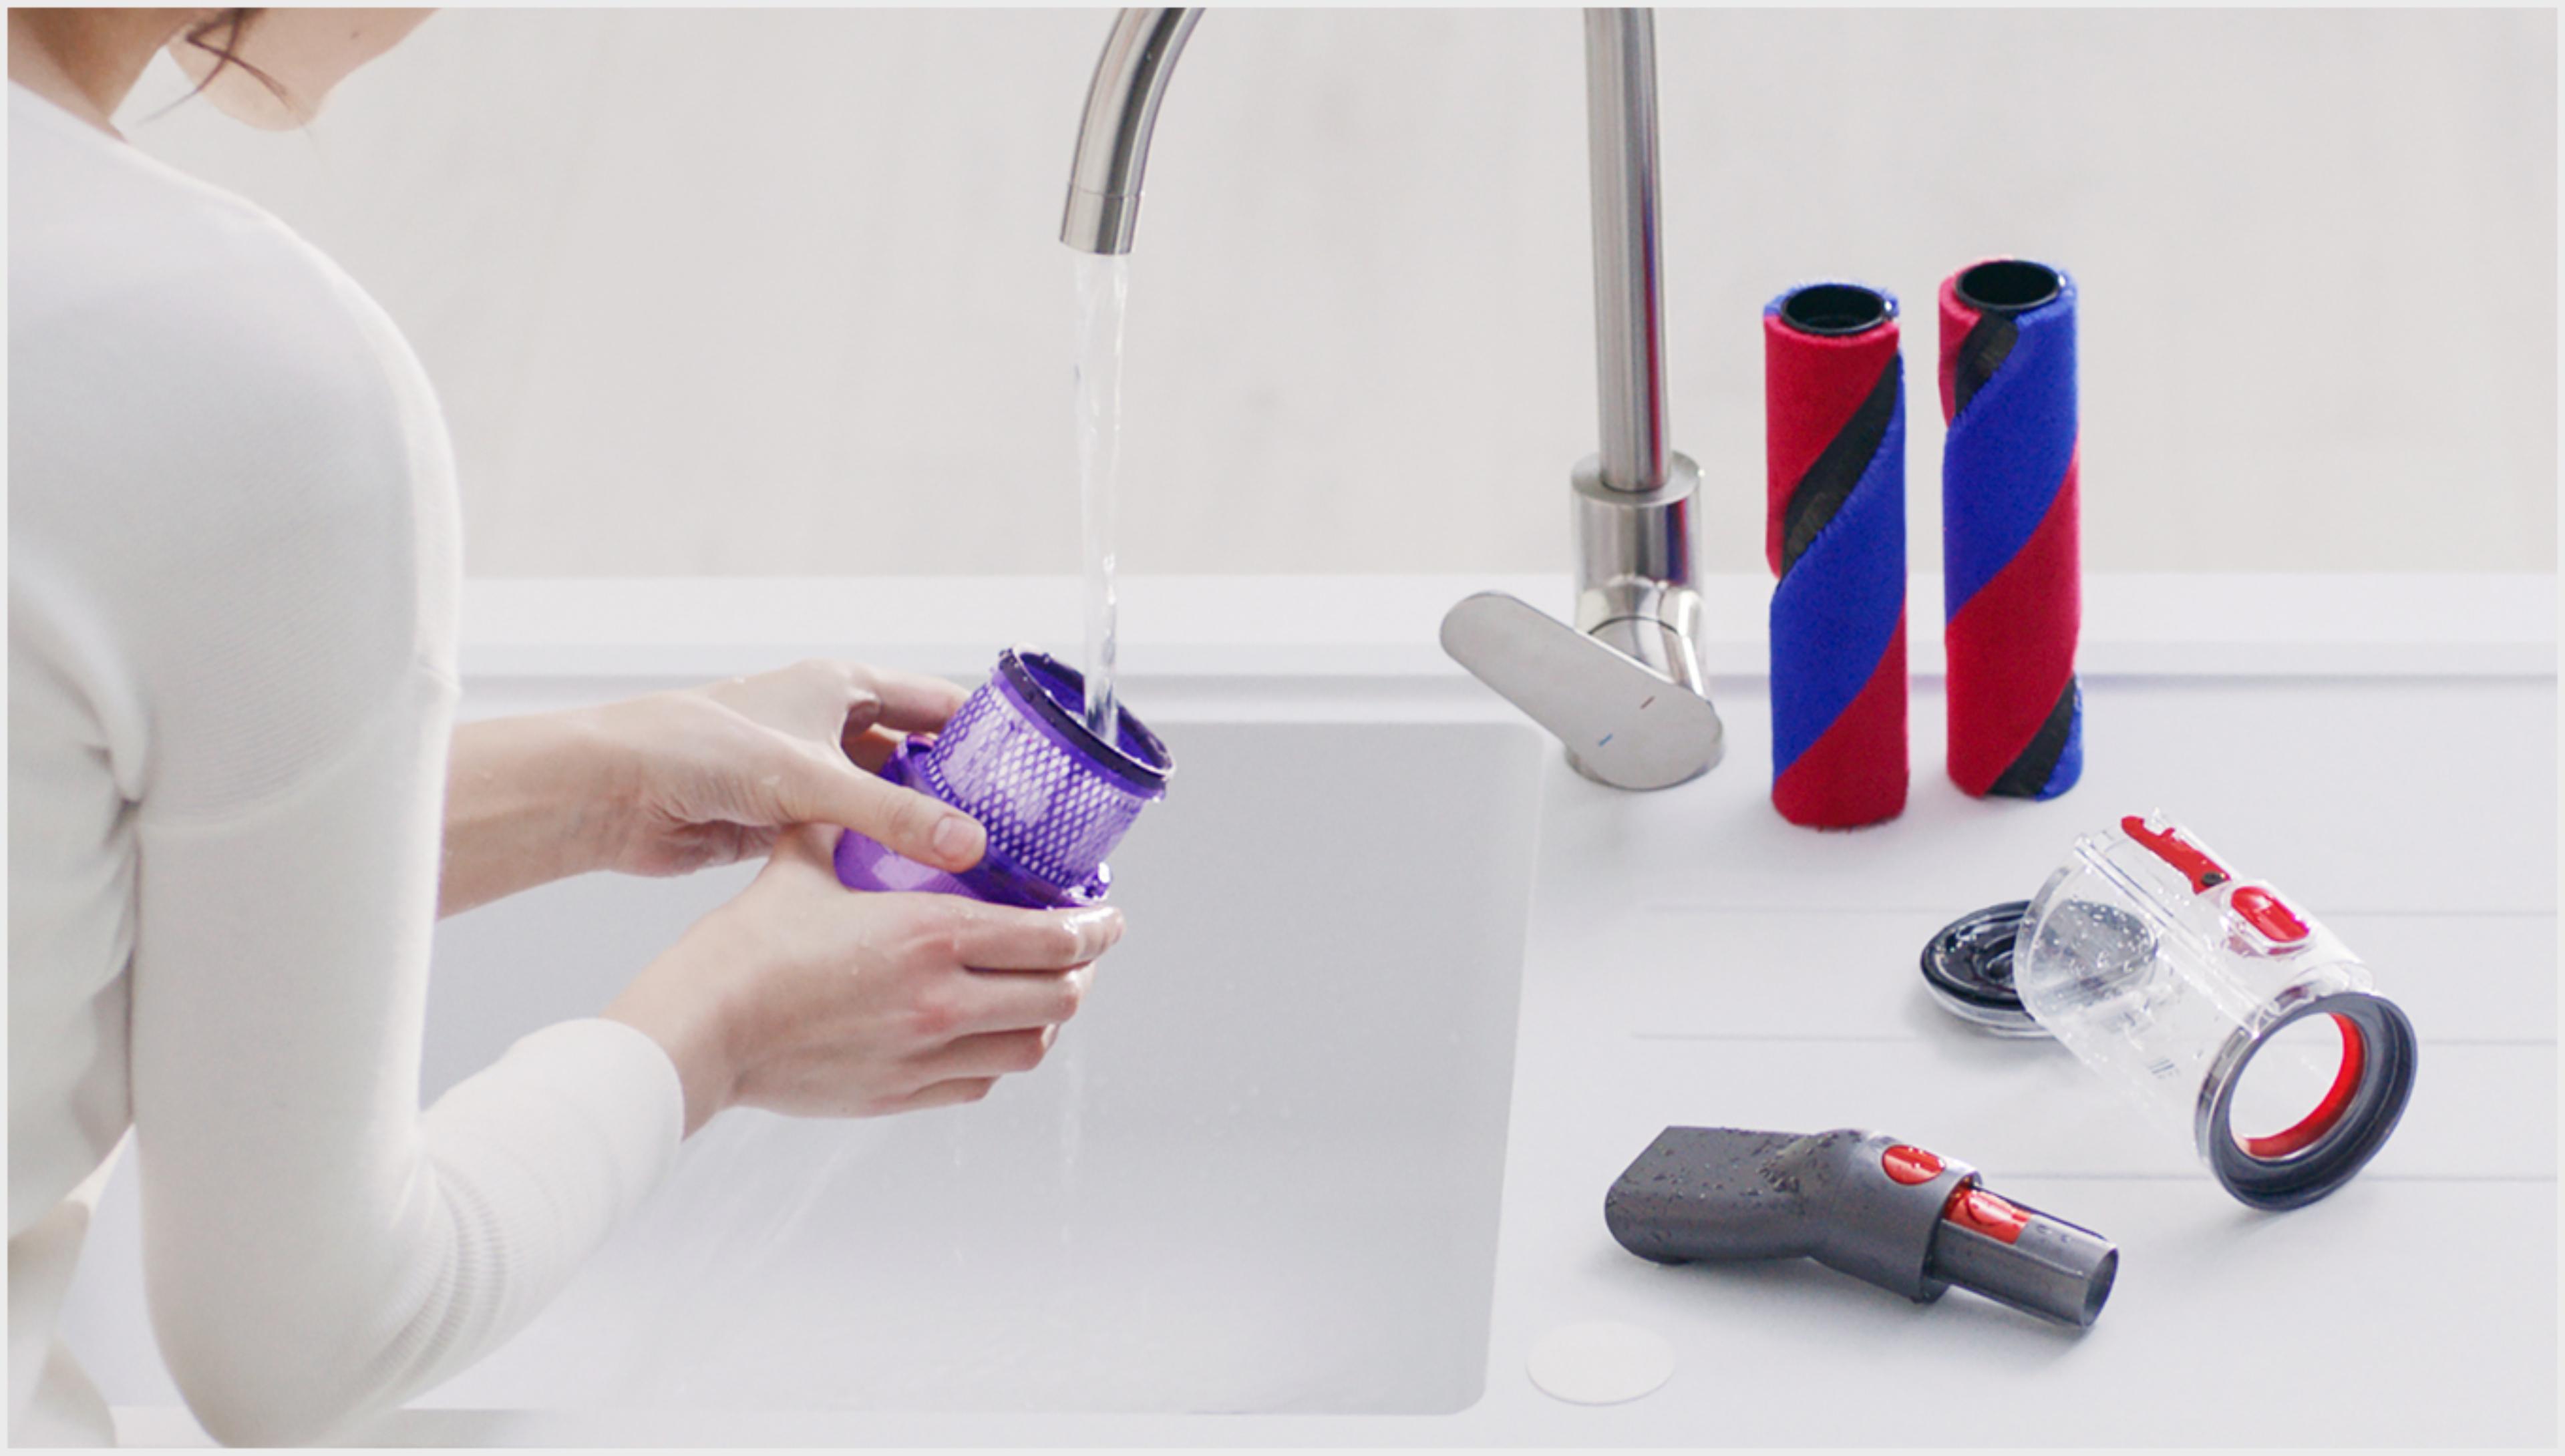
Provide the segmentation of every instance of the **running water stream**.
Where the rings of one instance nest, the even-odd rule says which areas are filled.
[[[1128,281],[1127,256],[1080,253],[1075,255],[1078,310],[1074,380],[1074,415],[1080,498],[1084,591],[1083,718],[1087,728],[1106,744],[1119,746],[1115,676],[1117,623],[1115,511],[1120,463],[1121,387]],[[1076,1165],[1081,1139],[1086,1077],[1082,1048],[1071,1046],[1055,1059],[1065,1064],[1066,1085],[1060,1106],[1060,1236],[1063,1250],[1074,1247]]]
[[[1075,414],[1085,586],[1084,620],[1084,721],[1107,745],[1118,744],[1115,680],[1116,662],[1115,508],[1120,458],[1122,354],[1128,287],[1128,256],[1080,253],[1076,254],[1078,306],[1077,349],[1075,361]]]

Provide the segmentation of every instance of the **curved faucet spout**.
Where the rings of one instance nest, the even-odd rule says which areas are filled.
[[[1135,228],[1144,170],[1158,107],[1177,60],[1203,11],[1199,8],[1131,8],[1120,11],[1096,67],[1080,124],[1060,237],[1070,247],[1093,255],[1127,254]]]
[[[1657,123],[1653,16],[1649,9],[1589,9],[1584,19],[1603,483],[1615,490],[1640,495],[1661,489],[1668,477],[1657,194]],[[1095,68],[1079,127],[1060,236],[1069,247],[1098,256],[1128,253],[1135,230],[1147,155],[1161,100],[1202,8],[1128,8],[1120,10]]]
[[[1656,788],[1686,781],[1716,764],[1722,752],[1722,726],[1708,698],[1698,649],[1702,605],[1693,579],[1697,465],[1668,446],[1664,379],[1653,12],[1615,7],[1586,11],[1587,108],[1602,450],[1574,470],[1577,604],[1573,628],[1491,593],[1470,598],[1446,616],[1443,641],[1451,654],[1563,738],[1578,769],[1617,788]],[[1060,238],[1073,249],[1102,256],[1130,251],[1149,142],[1164,90],[1201,9],[1122,9],[1096,67],[1081,121]]]

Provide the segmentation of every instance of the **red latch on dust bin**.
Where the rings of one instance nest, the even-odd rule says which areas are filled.
[[[2266,939],[2277,945],[2289,945],[2305,939],[2309,933],[2307,925],[2268,888],[2258,885],[2244,885],[2237,888],[2230,894],[2228,903],[2236,914]]]
[[[2189,879],[2196,893],[2203,893],[2230,879],[2228,871],[2200,848],[2184,839],[2180,830],[2170,824],[2160,831],[2149,828],[2142,817],[2133,815],[2122,819],[2121,828],[2130,838],[2146,848]]]

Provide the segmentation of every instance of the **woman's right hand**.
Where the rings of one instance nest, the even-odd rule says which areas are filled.
[[[688,1134],[729,1106],[748,1105],[805,1116],[867,1116],[977,1100],[1006,1073],[1031,1070],[1045,1057],[1058,1025],[1076,1013],[1098,956],[1121,937],[1122,916],[1112,907],[1041,912],[993,905],[947,894],[851,892],[835,878],[828,842],[836,830],[806,827],[785,832],[757,879],[737,897],[708,915],[644,971],[602,1014],[650,1035],[671,1056],[684,1086]]]

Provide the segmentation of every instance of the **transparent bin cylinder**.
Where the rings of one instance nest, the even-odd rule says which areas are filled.
[[[2354,1175],[2391,1134],[2410,1094],[2416,1064],[2416,1036],[2402,1011],[2373,992],[2370,970],[2337,936],[2264,883],[2236,878],[2200,840],[2158,815],[2128,817],[2114,830],[2083,838],[2030,903],[2013,948],[2012,976],[2025,1010],[2080,1060],[2132,1097],[2158,1124],[2193,1144],[2230,1194],[2258,1208],[2293,1208],[2323,1197]],[[2292,1124],[2257,1134],[2237,1131],[2237,1095],[2257,1058],[2294,1059],[2313,1101]],[[2333,1019],[2334,1039],[2289,1029],[2319,1016]]]

